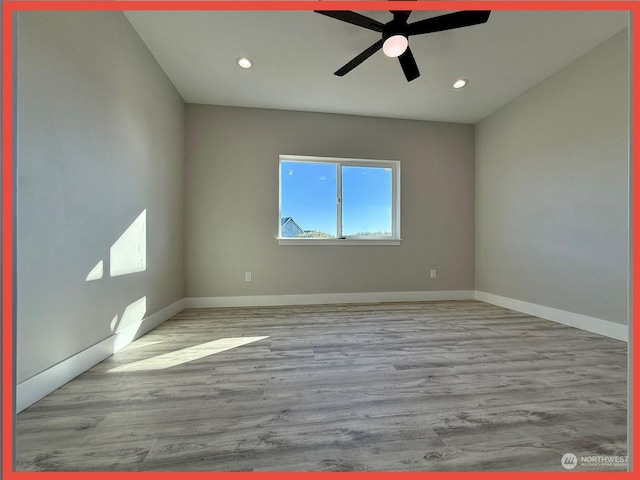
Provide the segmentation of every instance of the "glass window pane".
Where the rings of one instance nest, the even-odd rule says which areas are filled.
[[[377,167],[343,166],[342,171],[342,235],[347,236],[371,237],[392,236],[392,169],[387,167]]]
[[[281,182],[281,237],[308,238],[335,238],[337,234],[337,165],[326,163],[312,163],[283,161],[280,168]]]

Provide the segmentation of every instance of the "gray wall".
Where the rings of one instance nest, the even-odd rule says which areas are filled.
[[[17,162],[17,373],[19,382],[112,335],[111,320],[119,315],[118,330],[127,305],[145,296],[147,316],[184,297],[183,255],[184,131],[184,102],[121,12],[20,12],[18,21]],[[112,278],[109,274],[109,248],[145,208],[147,219],[145,271]],[[86,283],[86,275],[102,259],[105,272],[103,279]]]
[[[477,290],[625,324],[627,320],[628,266],[629,151],[628,34],[625,30],[481,121],[476,127],[476,286]]]
[[[186,293],[189,297],[289,294],[445,290],[474,289],[474,208],[473,125],[397,120],[353,116],[197,105],[187,105],[186,239]],[[402,246],[279,246],[276,239],[278,223],[278,154],[401,160]],[[438,279],[429,279],[429,268],[438,269]],[[244,282],[244,271],[253,272],[253,282]]]

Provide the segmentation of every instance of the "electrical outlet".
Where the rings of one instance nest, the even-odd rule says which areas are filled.
[[[432,278],[433,279],[437,277],[437,271],[435,269],[431,269],[430,272],[430,278]]]
[[[252,273],[250,272],[245,272],[245,282],[251,282],[252,280]]]

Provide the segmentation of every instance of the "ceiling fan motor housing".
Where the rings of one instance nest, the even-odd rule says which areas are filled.
[[[397,20],[394,19],[384,25],[382,33],[382,40],[385,41],[389,38],[395,35],[401,35],[408,38],[408,36],[406,32],[407,28],[407,21]]]

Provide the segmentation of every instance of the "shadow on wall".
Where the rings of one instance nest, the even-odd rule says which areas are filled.
[[[110,248],[109,257],[109,276],[116,277],[146,271],[146,208],[138,216]],[[147,297],[143,296],[130,304],[126,307],[121,317],[117,313],[110,322],[110,330],[115,333],[143,320],[147,310]],[[102,279],[104,275],[104,260],[100,260],[91,270],[85,278],[86,282],[96,281]]]

